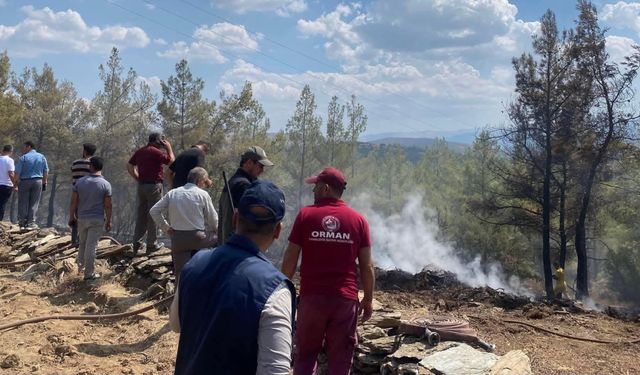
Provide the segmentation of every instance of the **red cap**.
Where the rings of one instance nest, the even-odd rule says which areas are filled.
[[[345,177],[341,171],[336,168],[332,167],[326,167],[317,175],[311,176],[305,179],[305,182],[309,184],[314,184],[318,182],[322,182],[339,189],[344,189],[347,183]]]

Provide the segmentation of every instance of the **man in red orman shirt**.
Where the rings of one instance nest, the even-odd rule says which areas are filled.
[[[282,271],[290,280],[295,273],[299,257],[302,252],[301,271],[301,286],[297,325],[295,338],[294,375],[310,375],[314,373],[318,355],[325,341],[328,366],[327,373],[331,375],[349,375],[357,339],[356,335],[357,317],[361,312],[363,321],[371,318],[374,283],[374,273],[371,252],[371,243],[368,224],[364,217],[340,199],[347,183],[344,175],[336,168],[328,167],[316,176],[308,177],[305,182],[316,185],[313,190],[315,201],[313,205],[302,208],[295,220],[289,239],[289,244],[283,258]],[[356,258],[359,266],[364,298],[358,303],[358,287]]]
[[[138,202],[137,209],[137,215],[134,233],[133,244],[134,253],[137,253],[142,245],[142,239],[146,232],[146,253],[148,254],[161,248],[163,244],[157,242],[157,230],[156,225],[149,215],[149,210],[160,200],[162,196],[164,176],[163,166],[172,163],[175,159],[171,144],[167,141],[158,133],[150,133],[147,145],[137,150],[128,162],[127,169],[130,175],[138,182],[137,193]]]

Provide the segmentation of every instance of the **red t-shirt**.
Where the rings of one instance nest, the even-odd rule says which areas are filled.
[[[290,242],[302,247],[301,274],[301,288],[300,295],[338,295],[354,300],[358,300],[358,288],[356,262],[360,248],[371,246],[369,227],[365,218],[355,210],[347,206],[343,200],[329,198],[324,198],[312,205],[302,208],[295,220],[289,238]]]
[[[163,165],[169,164],[170,160],[169,155],[153,145],[146,145],[135,152],[128,163],[137,166],[139,177],[139,183],[163,183]]]

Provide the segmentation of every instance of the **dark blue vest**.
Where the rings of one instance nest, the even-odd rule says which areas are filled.
[[[203,375],[207,374],[226,375],[255,375],[257,366],[258,334],[260,315],[268,298],[281,283],[285,280],[295,299],[295,290],[292,283],[264,256],[249,238],[239,235],[233,235],[226,244],[214,250],[199,251],[187,264],[181,272],[179,287],[179,314],[181,330],[175,371],[175,375]]]

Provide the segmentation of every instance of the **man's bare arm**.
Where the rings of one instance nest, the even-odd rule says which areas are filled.
[[[170,307],[169,321],[172,331],[179,333],[181,329],[180,325],[179,314],[179,299],[178,286],[176,286],[174,297]]]
[[[128,163],[127,164],[127,170],[130,175],[136,180],[140,179],[139,178],[137,167],[135,165]]]
[[[172,147],[169,141],[165,140],[161,141],[162,144],[166,150],[170,160],[167,164],[171,164],[174,160],[175,162],[175,155],[173,151]]]
[[[73,192],[72,194],[69,212],[69,224],[72,225],[76,222],[77,218],[78,198],[78,194],[77,192]]]
[[[175,174],[171,169],[167,168],[165,175],[165,180],[168,182],[171,187],[174,187],[174,180]]]
[[[358,254],[358,260],[361,278],[361,283],[363,288],[364,294],[363,300],[361,301],[362,319],[364,321],[368,320],[372,314],[372,309],[373,293],[375,282],[375,276],[371,252],[371,247],[364,247],[359,249]]]
[[[282,273],[290,279],[292,279],[295,273],[297,266],[299,257],[302,247],[296,244],[289,242],[288,246],[284,254],[281,269]]]
[[[112,228],[112,197],[110,196],[105,196],[104,199],[105,221],[105,230],[109,232]]]
[[[18,190],[18,186],[19,182],[17,176],[17,174],[13,171],[9,171],[8,174],[9,178],[13,185],[14,190]]]

